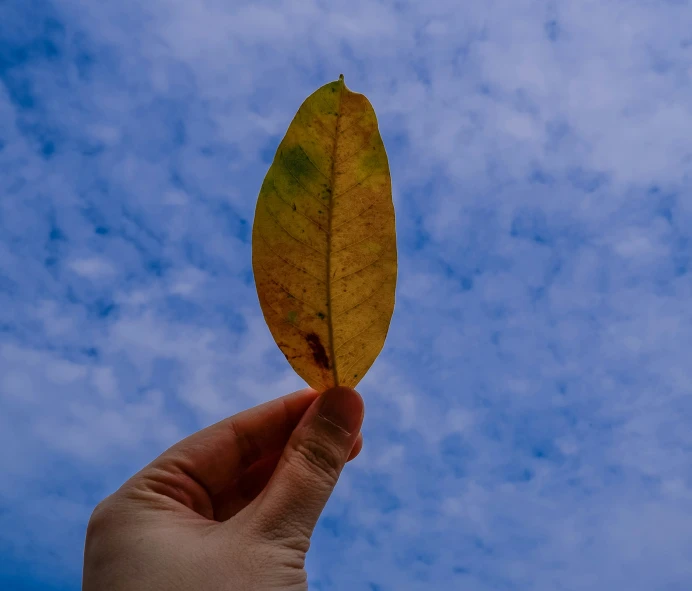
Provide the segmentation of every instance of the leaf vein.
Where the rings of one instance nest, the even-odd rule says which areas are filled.
[[[367,109],[364,113],[348,126],[343,130],[340,132],[343,134],[350,130],[352,128],[359,123],[368,115]]]
[[[265,273],[269,277],[269,281],[270,281],[278,287],[290,297],[296,300],[312,310],[317,313],[321,312],[312,305],[289,291],[286,287],[279,282],[272,278],[268,270],[260,262],[256,262],[259,266]]]
[[[317,116],[315,110],[311,108],[310,110],[310,114],[313,115],[313,121],[319,126],[322,131],[332,139],[335,140],[336,138],[334,134],[326,128],[326,127],[322,122]]]
[[[339,159],[338,166],[342,167],[349,163],[353,158],[355,156],[360,152],[361,152],[364,147],[367,146],[371,138],[369,138],[361,144],[358,148],[342,159]]]
[[[340,281],[346,278],[362,271],[371,267],[377,263],[385,258],[389,251],[387,248],[383,253],[380,254],[377,258],[358,270],[353,271],[339,277],[334,278],[335,281]]]
[[[339,345],[335,351],[335,353],[343,348],[347,344],[355,339],[360,336],[374,325],[382,318],[382,314],[378,314],[375,319],[371,322],[364,328],[360,331],[354,335],[350,337],[345,341]]]
[[[348,245],[344,246],[333,252],[333,254],[339,253],[365,241],[369,239],[376,239],[382,236],[386,232],[380,232],[379,234],[371,235],[367,235],[360,239],[350,243]]]
[[[343,222],[335,227],[332,228],[332,233],[336,231],[338,229],[350,223],[363,215],[368,211],[374,207],[373,203],[356,215]]]
[[[307,153],[302,146],[303,145],[298,144],[297,146],[303,153],[310,164],[327,180],[332,180],[313,162]]]
[[[327,230],[321,226],[318,222],[314,220],[305,214],[301,212],[296,209],[293,209],[293,212],[301,216],[316,226],[320,230],[326,234]],[[275,192],[281,201],[290,207],[293,208],[294,204],[286,200],[279,191],[276,185],[274,180],[272,178],[272,185]]]
[[[282,155],[279,160],[283,166],[283,167],[300,187],[304,190],[307,195],[312,198],[318,203],[322,206],[324,206],[323,202],[315,195],[308,190],[302,183],[293,173],[284,160]]]
[[[270,217],[272,218],[278,227],[287,235],[292,238],[299,243],[309,248],[320,255],[325,255],[326,253],[321,251],[313,246],[295,236],[291,233],[282,225],[277,217],[273,214],[269,208],[268,204],[265,199],[265,208]]]
[[[359,357],[350,365],[348,367],[346,371],[344,371],[344,375],[349,374],[353,370],[351,369],[355,368],[360,361],[367,356],[370,355],[370,350],[366,349],[363,354]]]
[[[376,169],[358,181],[342,192],[334,196],[335,200],[340,197],[341,197],[360,185],[374,175],[378,173],[382,173],[382,170]]]
[[[343,311],[338,314],[335,318],[338,318],[348,313],[357,308],[369,300],[373,297],[379,292],[381,288],[389,282],[389,277],[380,283],[375,290],[374,290],[366,297],[360,301],[356,304]]]
[[[264,236],[261,231],[256,232],[262,240],[266,245],[269,251],[275,256],[281,260],[285,263],[294,268],[305,273],[316,280],[321,284],[325,284],[324,280],[317,277],[311,273],[307,270],[286,259],[277,253],[271,246],[267,240]]]

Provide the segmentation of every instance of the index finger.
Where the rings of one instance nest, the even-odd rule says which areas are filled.
[[[210,498],[221,492],[249,467],[262,458],[276,453],[284,447],[294,429],[307,409],[319,394],[316,390],[306,388],[293,393],[267,402],[220,421],[185,438],[167,450],[149,465],[143,472],[151,468],[169,473],[184,474],[204,488]]]

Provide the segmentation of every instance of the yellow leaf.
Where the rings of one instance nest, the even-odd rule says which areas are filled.
[[[397,267],[395,221],[388,161],[373,108],[365,96],[348,90],[341,75],[338,81],[324,85],[307,98],[299,109],[279,147],[261,188],[255,214],[252,241],[253,269],[261,308],[273,337],[297,373],[313,388],[322,391],[336,385],[355,386],[369,369],[384,345],[394,307]]]

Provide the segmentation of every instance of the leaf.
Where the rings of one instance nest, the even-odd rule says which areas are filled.
[[[337,81],[324,85],[307,98],[300,107],[278,149],[260,190],[254,221],[252,241],[253,269],[261,308],[274,339],[297,373],[313,388],[322,391],[336,385],[355,386],[363,377],[383,348],[394,307],[397,267],[395,221],[388,161],[373,108],[365,96],[351,91],[344,85],[343,74]]]

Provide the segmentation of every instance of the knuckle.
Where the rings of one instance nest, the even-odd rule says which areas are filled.
[[[287,550],[292,552],[302,560],[297,566],[300,568],[304,568],[304,558],[309,550],[311,543],[310,534],[297,533],[290,536],[284,536],[281,541],[282,546]]]
[[[311,541],[311,532],[309,528],[304,526],[299,519],[293,519],[287,518],[281,521],[273,520],[264,523],[261,519],[257,524],[256,535],[258,545],[270,547],[274,549],[280,548],[293,550],[298,552],[307,553],[310,547]]]
[[[295,443],[292,456],[298,459],[302,465],[309,469],[323,480],[325,480],[330,484],[336,484],[342,468],[343,463],[340,450],[333,444],[323,438],[315,437],[305,437]]]
[[[96,506],[92,512],[87,525],[86,536],[88,538],[92,538],[102,532],[109,522],[109,510],[104,500],[96,505]]]
[[[268,562],[272,562],[283,556],[282,566],[289,566],[289,563],[303,569],[305,557],[311,545],[311,531],[303,526],[299,520],[289,519],[264,518],[260,514],[251,521],[250,527],[243,529],[243,544],[240,553],[247,552],[249,555],[246,563],[262,569]]]

